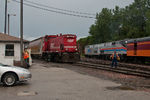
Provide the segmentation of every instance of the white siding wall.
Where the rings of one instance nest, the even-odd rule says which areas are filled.
[[[1,63],[9,65],[13,65],[13,61],[16,60],[16,61],[20,61],[20,44],[18,43],[0,43],[0,63]],[[12,57],[6,57],[5,54],[5,45],[8,44],[14,44],[14,56]]]

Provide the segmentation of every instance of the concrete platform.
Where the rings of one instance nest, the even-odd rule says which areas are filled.
[[[146,92],[131,90],[124,90],[114,89],[113,91],[113,87],[117,87],[121,85],[110,81],[101,79],[86,75],[80,74],[76,72],[63,68],[57,68],[51,67],[49,68],[43,67],[43,64],[34,64],[30,70],[31,70],[33,76],[31,81],[29,83],[21,84],[18,85],[13,87],[6,87],[0,86],[0,100],[49,100],[149,100],[150,98],[150,93]],[[17,95],[23,93],[24,92],[29,95]],[[31,95],[28,93],[31,93],[35,95]],[[112,89],[108,88],[112,87]]]

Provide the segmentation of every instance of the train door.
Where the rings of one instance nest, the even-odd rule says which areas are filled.
[[[134,41],[134,55],[137,55],[137,41]]]

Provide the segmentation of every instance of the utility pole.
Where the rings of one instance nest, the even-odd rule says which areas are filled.
[[[4,28],[4,32],[6,35],[7,25],[7,0],[5,0],[5,19]]]
[[[10,35],[10,16],[16,16],[16,14],[8,14],[8,35]]]
[[[21,55],[20,54],[21,58],[21,66],[23,66],[23,0],[21,0],[20,5],[20,53]]]
[[[9,24],[10,20],[10,14],[8,14],[8,36],[9,34],[9,26],[10,22]]]

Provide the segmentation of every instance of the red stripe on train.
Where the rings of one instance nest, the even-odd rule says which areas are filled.
[[[101,50],[107,50],[118,49],[123,49],[127,50],[127,48],[123,47],[115,47],[117,48],[112,48],[100,49]]]

